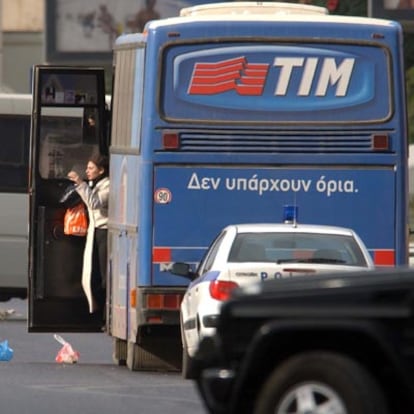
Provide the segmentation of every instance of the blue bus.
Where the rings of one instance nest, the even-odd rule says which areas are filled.
[[[29,327],[31,331],[61,330],[84,331],[98,329],[80,289],[81,242],[64,236],[59,230],[64,208],[57,203],[57,194],[67,183],[63,173],[71,168],[77,151],[85,154],[93,148],[85,147],[81,132],[53,131],[53,150],[40,148],[49,144],[48,131],[42,131],[42,112],[46,107],[73,106],[83,114],[92,109],[99,115],[100,130],[96,132],[94,145],[110,154],[109,262],[107,302],[107,330],[114,340],[114,360],[133,369],[176,369],[180,363],[179,306],[187,281],[169,272],[174,261],[198,264],[213,237],[228,223],[281,222],[282,205],[293,204],[300,208],[299,222],[352,227],[366,243],[377,267],[408,264],[407,128],[401,27],[397,22],[359,17],[330,16],[324,8],[296,4],[235,2],[196,6],[182,10],[180,16],[148,22],[144,32],[119,36],[114,46],[114,81],[110,113],[104,110],[103,75],[99,68],[74,68],[39,66],[35,69],[31,180],[30,292]],[[56,172],[52,160],[55,149],[61,154]],[[110,117],[110,134],[104,133]]]

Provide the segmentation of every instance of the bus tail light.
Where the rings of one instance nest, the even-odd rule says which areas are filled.
[[[223,301],[228,300],[232,291],[233,290],[238,287],[238,284],[234,282],[230,281],[225,281],[215,280],[210,283],[209,290],[211,297],[217,300]]]
[[[385,134],[380,134],[382,135],[373,135],[372,140],[372,146],[373,150],[383,151],[384,150],[389,150],[389,136]]]
[[[179,309],[182,299],[183,294],[146,294],[146,308],[151,309],[158,309],[175,310]]]
[[[164,149],[170,149],[168,150],[174,149],[178,149],[180,145],[179,139],[179,135],[177,132],[165,131],[162,136],[162,144]]]

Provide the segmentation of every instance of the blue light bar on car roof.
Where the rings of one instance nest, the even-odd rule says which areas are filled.
[[[298,218],[298,206],[286,205],[285,205],[283,209],[283,222],[286,223],[296,223]]]

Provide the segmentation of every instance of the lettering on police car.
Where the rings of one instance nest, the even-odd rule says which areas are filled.
[[[235,276],[241,276],[239,277],[245,276],[250,277],[254,277],[258,276],[258,274],[254,272],[237,272],[236,271]]]
[[[261,272],[260,274],[261,280],[267,280],[268,278],[268,273],[266,272]]]
[[[170,263],[164,262],[159,264],[159,268],[160,272],[168,272],[172,270],[173,264],[171,261]]]

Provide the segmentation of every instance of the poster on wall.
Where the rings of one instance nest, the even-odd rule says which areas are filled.
[[[386,10],[411,9],[414,9],[414,0],[383,0],[384,8]]]
[[[414,0],[370,0],[368,9],[369,11],[369,15],[373,17],[400,21],[408,27],[414,25]]]
[[[46,0],[46,58],[49,63],[70,62],[111,62],[112,47],[116,37],[124,33],[141,32],[145,24],[148,20],[177,16],[181,8],[195,5],[216,2],[212,0],[107,0],[55,0]]]

